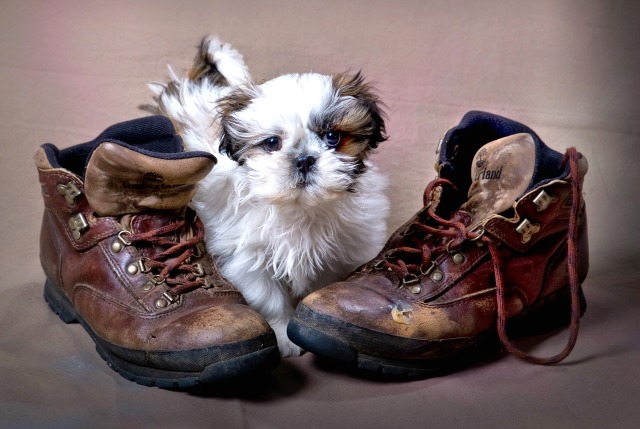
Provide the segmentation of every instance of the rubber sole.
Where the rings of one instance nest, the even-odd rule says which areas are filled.
[[[445,375],[455,371],[469,364],[467,358],[463,361],[460,357],[436,360],[394,359],[366,354],[359,351],[352,345],[330,335],[315,327],[311,327],[299,319],[293,318],[289,323],[287,332],[288,336],[293,342],[322,359],[326,359],[340,365],[345,369],[358,371],[364,374],[396,379],[418,379],[435,377]]]
[[[44,298],[51,309],[66,324],[78,322],[87,332],[95,343],[97,352],[108,365],[112,369],[128,380],[147,386],[155,386],[168,389],[185,389],[207,384],[216,383],[243,376],[271,371],[280,363],[280,353],[274,338],[272,345],[249,352],[242,355],[212,363],[200,371],[176,371],[144,366],[123,359],[111,350],[119,349],[133,353],[145,353],[144,351],[123,349],[105,341],[96,335],[86,321],[78,314],[69,300],[51,281],[47,280],[44,287]],[[209,349],[197,349],[182,351],[170,351],[165,353],[178,354],[181,359],[188,360],[190,356],[201,355]],[[256,343],[263,342],[257,339]]]
[[[457,338],[431,342],[436,348],[441,345],[443,349],[454,350],[458,346],[457,352],[444,358],[434,359],[398,359],[364,353],[354,346],[356,342],[343,337],[349,333],[360,342],[365,341],[367,337],[379,344],[383,344],[387,341],[393,341],[395,347],[405,341],[413,347],[419,340],[399,338],[361,328],[316,312],[300,304],[288,326],[287,334],[293,342],[318,356],[338,363],[349,369],[353,369],[392,378],[419,379],[445,375],[469,366],[498,352],[501,346],[496,331],[485,332],[473,337]],[[530,308],[526,313],[507,322],[507,332],[512,338],[542,334],[569,324],[570,295],[567,288],[556,292]],[[586,301],[581,287],[580,291],[580,317],[586,310]],[[380,347],[382,353],[385,347]]]

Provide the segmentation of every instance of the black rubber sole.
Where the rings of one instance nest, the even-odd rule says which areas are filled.
[[[147,386],[155,386],[168,389],[185,389],[197,386],[221,382],[238,377],[267,372],[273,370],[280,362],[280,353],[274,338],[272,345],[249,352],[242,355],[211,363],[199,371],[185,371],[165,370],[160,368],[144,366],[126,360],[109,350],[119,348],[99,338],[82,317],[75,310],[68,298],[51,282],[47,280],[44,287],[44,298],[53,312],[65,323],[80,323],[95,343],[97,352],[108,365],[112,369],[128,380]],[[182,359],[188,360],[190,356],[206,353],[207,349],[200,349],[166,353],[183,353]],[[143,351],[121,349],[133,353],[146,353]]]
[[[289,323],[287,331],[288,336],[293,342],[322,359],[327,359],[342,366],[342,369],[358,371],[370,375],[396,379],[420,379],[440,376],[448,374],[465,366],[465,362],[458,358],[437,360],[394,359],[367,354],[358,350],[350,344],[332,336],[315,327],[311,327],[299,319],[294,317]]]
[[[401,347],[403,340],[407,345],[406,349],[412,349],[419,340],[403,339],[363,329],[315,312],[300,304],[288,326],[287,333],[291,341],[320,357],[340,364],[346,368],[398,379],[421,379],[445,375],[457,371],[496,354],[500,349],[500,343],[495,331],[483,333],[474,337],[448,339],[440,343],[432,342],[435,348],[441,345],[443,349],[454,350],[458,342],[458,349],[455,353],[441,359],[398,359],[364,353],[354,344],[371,339],[378,344],[394,342],[394,349]],[[567,288],[555,293],[534,306],[525,314],[507,321],[507,333],[514,338],[542,334],[566,325],[570,322],[570,296]],[[586,301],[581,287],[580,291],[580,316],[586,311]],[[385,352],[384,347],[379,347],[381,354]],[[353,338],[347,339],[343,337],[350,334]]]

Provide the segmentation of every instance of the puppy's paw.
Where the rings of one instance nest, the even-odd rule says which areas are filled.
[[[278,336],[278,346],[282,357],[294,357],[299,356],[303,353],[303,349],[292,342],[287,338],[282,339]]]
[[[304,350],[292,342],[288,337],[286,331],[287,323],[279,322],[271,323],[272,328],[275,332],[279,349],[282,357],[300,356]]]

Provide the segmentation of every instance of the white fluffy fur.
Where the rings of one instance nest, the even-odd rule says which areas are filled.
[[[297,301],[310,292],[345,277],[358,266],[374,257],[387,239],[386,226],[389,204],[385,194],[386,180],[369,161],[365,161],[367,169],[354,180],[344,170],[348,156],[325,148],[321,139],[306,127],[310,113],[342,101],[332,96],[331,77],[315,74],[281,76],[258,86],[259,96],[238,115],[250,136],[258,141],[278,132],[284,136],[281,151],[268,152],[258,147],[249,150],[242,165],[219,152],[218,100],[231,91],[230,87],[212,85],[207,79],[197,82],[178,76],[170,69],[172,83],[179,87],[179,96],[156,83],[150,85],[167,115],[178,125],[187,149],[212,152],[219,163],[200,184],[192,204],[205,224],[207,249],[216,256],[222,273],[241,291],[248,303],[262,314],[275,330],[282,356],[300,355],[301,350],[287,338],[286,328]],[[227,44],[210,39],[209,55],[231,86],[250,86],[250,77],[241,55]],[[317,157],[313,181],[302,187],[291,172],[291,155],[302,152]],[[352,192],[346,191],[347,185],[352,185]]]

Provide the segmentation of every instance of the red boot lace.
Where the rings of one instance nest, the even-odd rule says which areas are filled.
[[[462,222],[444,219],[437,215],[429,203],[425,210],[426,215],[435,221],[436,226],[431,226],[417,221],[411,224],[406,236],[417,230],[427,233],[419,248],[404,245],[385,252],[385,258],[376,264],[376,268],[385,268],[397,274],[401,280],[400,287],[419,281],[418,272],[427,275],[433,266],[433,256],[457,247],[466,240],[480,240],[487,245],[492,259],[495,275],[497,310],[497,329],[500,342],[508,352],[528,362],[545,365],[555,364],[563,360],[570,354],[576,343],[578,334],[580,317],[580,305],[579,284],[577,270],[577,222],[580,203],[580,182],[578,178],[578,153],[575,148],[568,148],[564,161],[569,163],[572,200],[567,238],[568,255],[567,262],[570,286],[571,306],[570,332],[568,341],[564,349],[556,355],[548,358],[535,357],[517,348],[508,337],[506,330],[507,313],[505,303],[505,288],[502,275],[502,261],[498,249],[498,244],[482,232],[468,230]],[[425,201],[430,201],[433,190],[439,186],[446,185],[456,188],[448,179],[436,179],[429,184],[425,190]],[[398,257],[399,253],[408,255],[414,262],[418,256],[419,263],[407,263]]]
[[[198,257],[200,252],[196,246],[203,240],[204,232],[202,225],[197,222],[191,224],[186,220],[180,220],[154,230],[138,233],[130,233],[125,237],[130,244],[144,244],[166,248],[167,249],[151,257],[144,257],[144,265],[146,270],[157,273],[154,277],[154,283],[159,284],[166,283],[169,287],[166,293],[171,302],[177,300],[180,295],[196,289],[206,285],[203,271],[201,266],[190,262],[192,256]],[[187,226],[191,226],[192,234],[191,238],[176,241],[173,236],[176,231],[183,231]]]

